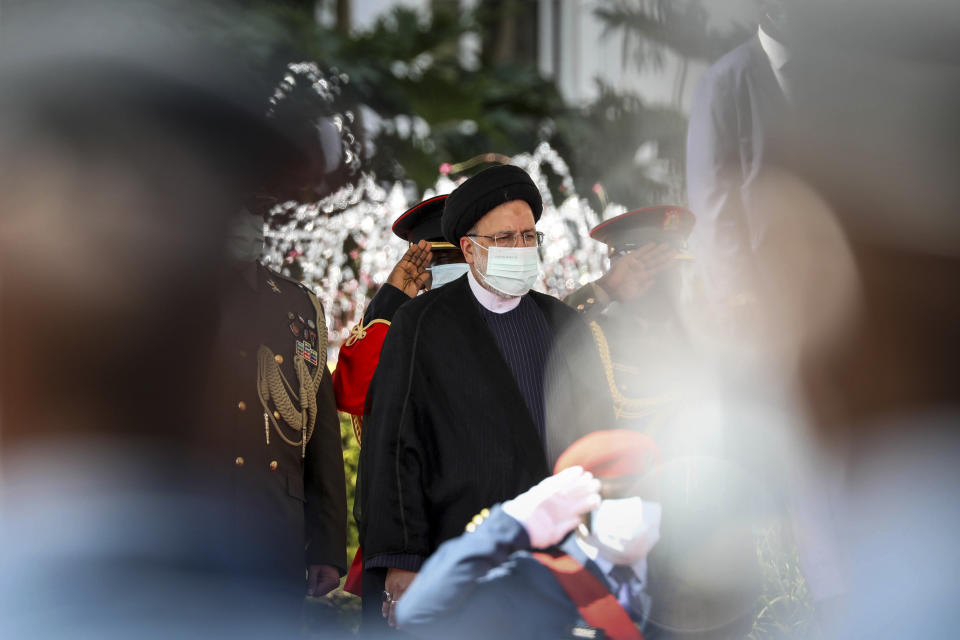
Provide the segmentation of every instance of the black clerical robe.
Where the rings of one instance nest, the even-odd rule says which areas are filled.
[[[465,276],[448,285],[426,293],[403,305],[394,316],[368,396],[358,482],[360,539],[366,568],[393,567],[414,570],[444,541],[460,534],[477,511],[519,494],[549,474],[553,461],[572,441],[589,431],[613,426],[609,396],[601,386],[604,377],[587,328],[575,312],[556,299],[533,291],[528,294],[542,311],[553,337],[545,374],[546,443],[542,441],[513,375],[483,318]]]

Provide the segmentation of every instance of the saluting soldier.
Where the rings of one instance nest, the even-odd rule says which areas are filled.
[[[690,268],[693,260],[686,243],[696,221],[693,213],[680,207],[662,206],[627,212],[591,229],[591,237],[609,246],[611,267],[604,277],[566,298],[587,320],[603,365],[617,425],[641,432],[655,440],[664,458],[657,484],[664,511],[662,539],[649,558],[650,623],[660,638],[743,637],[743,626],[750,624],[759,589],[754,532],[767,514],[765,494],[743,470],[738,451],[728,451],[716,382],[687,324],[698,300],[693,294]]]
[[[373,297],[365,310],[361,323],[353,328],[350,336],[340,349],[333,380],[338,409],[351,415],[358,442],[361,438],[362,418],[367,390],[379,360],[381,348],[394,315],[400,306],[422,291],[438,288],[465,274],[469,268],[459,248],[444,239],[440,225],[445,200],[449,197],[445,194],[427,199],[413,206],[396,219],[392,228],[394,234],[410,243],[408,250],[393,269],[384,284]]]
[[[466,527],[467,532],[441,546],[426,563],[399,604],[397,617],[400,628],[415,636],[427,638],[607,638],[617,640],[643,640],[648,629],[651,604],[646,585],[647,555],[658,541],[661,510],[650,475],[656,469],[660,456],[651,438],[628,430],[594,431],[575,442],[558,459],[552,475],[519,496],[481,511]]]
[[[619,425],[638,428],[652,436],[662,446],[666,445],[661,429],[680,407],[680,392],[690,388],[690,349],[681,314],[687,285],[685,269],[693,259],[686,249],[686,242],[695,222],[694,213],[676,206],[659,206],[629,212],[598,224],[589,235],[608,246],[611,266],[603,277],[570,294],[565,301],[580,312],[588,323],[604,367],[607,387]]]
[[[351,335],[340,349],[336,367],[333,374],[333,384],[338,409],[351,415],[358,444],[362,437],[362,418],[368,387],[378,364],[382,347],[394,315],[399,307],[422,291],[438,288],[465,274],[469,267],[458,247],[446,241],[442,233],[440,223],[445,200],[449,196],[445,194],[433,197],[416,204],[396,219],[391,230],[397,235],[411,244],[408,249],[368,305],[361,322],[351,330]],[[361,595],[362,550],[358,550],[343,588],[348,592]],[[382,590],[382,585],[372,588],[377,597]],[[368,603],[378,601],[368,599]],[[372,619],[376,620],[376,610]]]

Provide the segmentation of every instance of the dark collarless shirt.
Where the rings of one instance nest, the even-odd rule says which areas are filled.
[[[503,357],[509,366],[541,438],[541,442],[545,442],[544,379],[548,353],[552,343],[552,333],[542,311],[529,296],[523,296],[519,305],[512,310],[499,314],[485,308],[479,301],[475,301],[493,335]]]

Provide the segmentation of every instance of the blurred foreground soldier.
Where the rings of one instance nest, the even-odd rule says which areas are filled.
[[[608,397],[612,399],[618,426],[637,430],[655,439],[665,459],[658,479],[665,513],[660,545],[651,554],[649,592],[654,598],[648,617],[660,637],[735,638],[748,632],[758,591],[755,527],[760,521],[762,501],[739,463],[740,452],[727,451],[722,422],[717,416],[718,389],[707,361],[689,333],[687,321],[693,302],[690,282],[692,259],[685,244],[695,224],[695,216],[684,208],[665,206],[633,211],[605,221],[591,231],[591,237],[609,246],[612,266],[606,277],[567,298],[590,320],[589,325],[605,369]]]
[[[395,313],[368,396],[359,469],[360,541],[364,551],[364,592],[369,594],[374,580],[386,583],[387,617],[426,558],[445,540],[458,534],[467,520],[480,509],[518,494],[547,475],[550,460],[599,416],[609,415],[609,406],[595,401],[594,384],[602,374],[585,327],[574,311],[551,297],[529,290],[538,278],[538,248],[542,237],[534,226],[543,208],[540,194],[529,175],[515,166],[497,166],[482,171],[459,186],[445,202],[441,228],[447,241],[460,247],[470,267],[467,275],[406,303]]]
[[[315,294],[305,286],[266,267],[258,261],[263,244],[263,232],[272,204],[300,197],[323,178],[324,168],[335,169],[337,158],[324,150],[323,129],[299,109],[287,111],[283,102],[272,113],[270,123],[288,143],[290,156],[273,170],[259,176],[228,239],[232,270],[225,286],[216,346],[216,368],[212,386],[210,418],[220,452],[219,467],[231,489],[232,519],[237,530],[258,530],[264,539],[262,552],[248,559],[258,571],[276,581],[276,588],[288,598],[290,623],[296,630],[304,595],[319,597],[334,589],[346,571],[346,493],[339,425],[330,370],[326,369],[327,329],[323,310]]]
[[[415,297],[421,291],[442,286],[464,274],[468,267],[459,248],[445,241],[440,228],[440,222],[446,195],[440,195],[421,202],[407,210],[393,224],[394,233],[410,243],[410,247],[388,276],[387,281],[376,293],[365,311],[362,321],[351,331],[351,335],[340,349],[333,377],[333,383],[338,409],[351,415],[358,444],[362,436],[362,416],[368,388],[379,360],[383,343],[394,314],[403,303]],[[344,589],[356,595],[361,595],[362,548],[351,565]]]
[[[236,475],[238,489],[246,472],[259,471],[264,451],[247,452],[233,436],[217,442],[221,425],[206,420],[207,381],[224,363],[212,351],[227,273],[226,237],[246,189],[289,158],[288,147],[262,119],[263,99],[254,92],[255,80],[238,75],[235,57],[224,60],[171,36],[198,26],[182,6],[172,18],[160,11],[133,14],[113,2],[105,12],[86,2],[78,13],[62,2],[55,12],[37,14],[22,24],[4,4],[2,86],[9,88],[0,99],[0,364],[0,423],[3,441],[0,547],[0,636],[44,638],[271,637],[291,619],[274,581],[273,511],[246,518],[251,528],[237,527],[237,514],[251,505],[222,499],[234,489],[219,472]],[[258,417],[256,343],[247,356],[247,391],[229,399],[240,428],[240,400]],[[304,581],[303,544],[298,547],[300,596]],[[265,423],[258,418],[255,431],[262,444]],[[302,293],[300,312],[315,311]],[[290,459],[302,465],[299,448]],[[277,281],[292,294],[296,286]]]
[[[789,249],[812,258],[781,271],[780,289],[796,302],[788,324],[777,328],[801,351],[790,381],[805,392],[802,407],[817,438],[817,469],[832,459],[843,463],[842,500],[836,513],[847,584],[846,596],[825,619],[824,637],[855,639],[884,635],[919,638],[953,638],[960,623],[960,611],[953,605],[958,595],[960,505],[955,491],[960,482],[960,297],[960,218],[955,214],[960,195],[960,148],[956,143],[956,114],[960,109],[960,4],[925,0],[908,3],[856,0],[838,4],[817,0],[798,5],[810,13],[798,38],[798,56],[814,58],[822,72],[797,84],[797,96],[816,108],[804,110],[804,153],[792,169],[803,189],[769,201],[793,219],[799,211],[787,203],[802,203],[803,219],[818,219],[814,233],[794,234]],[[778,265],[772,258],[762,266],[767,269]]]
[[[660,430],[678,411],[682,391],[691,389],[692,351],[686,335],[681,310],[689,285],[687,267],[693,258],[686,250],[686,241],[695,223],[694,215],[685,208],[662,206],[628,212],[599,224],[590,232],[590,236],[608,246],[611,264],[610,270],[603,277],[568,296],[565,302],[579,311],[587,320],[605,371],[607,394],[612,400],[618,425],[641,429],[662,445]]]
[[[659,455],[651,439],[628,430],[598,431],[578,440],[559,458],[553,475],[514,499],[482,511],[467,526],[467,533],[444,544],[428,561],[397,608],[398,626],[416,636],[434,638],[581,638],[642,639],[650,602],[645,590],[646,556],[659,539],[660,507],[643,475],[654,469]]]

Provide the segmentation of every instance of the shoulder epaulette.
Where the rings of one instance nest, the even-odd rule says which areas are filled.
[[[359,323],[352,328],[351,333],[343,345],[348,347],[365,338],[367,334],[367,330],[375,324],[384,324],[389,327],[392,323],[390,321],[383,319],[375,319],[365,325]]]

